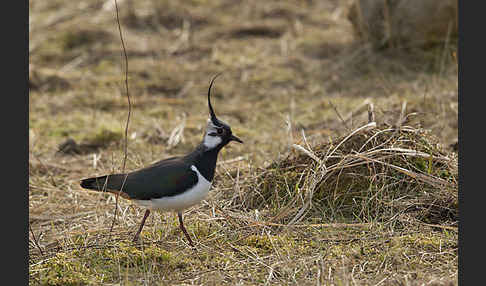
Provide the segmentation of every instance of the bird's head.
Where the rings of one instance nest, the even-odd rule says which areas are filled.
[[[226,123],[220,120],[216,117],[215,113],[211,104],[210,95],[211,88],[215,79],[221,74],[217,74],[211,81],[209,86],[208,93],[208,103],[210,115],[207,125],[206,132],[204,136],[203,143],[208,149],[221,148],[228,144],[231,141],[235,141],[240,143],[244,142],[234,135],[232,133],[231,127]]]

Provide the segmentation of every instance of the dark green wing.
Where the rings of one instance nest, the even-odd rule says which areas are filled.
[[[145,200],[155,198],[167,197],[176,195],[183,190],[190,188],[196,184],[198,180],[197,173],[191,169],[191,165],[184,162],[178,158],[172,158],[155,163],[148,167],[129,173],[124,184],[125,174],[116,174],[94,178],[86,179],[82,181],[81,186],[89,189],[102,190],[105,183],[107,189],[119,191],[123,187],[123,193],[125,193],[132,199]]]

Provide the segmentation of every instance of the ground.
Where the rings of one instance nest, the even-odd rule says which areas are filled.
[[[261,183],[259,177],[297,153],[292,144],[319,146],[336,142],[368,122],[367,104],[372,102],[378,127],[403,125],[426,130],[437,140],[438,156],[448,157],[456,164],[458,77],[453,45],[442,45],[419,54],[406,50],[373,50],[356,40],[346,16],[349,1],[131,1],[118,1],[120,23],[128,60],[128,88],[130,99],[130,115],[125,83],[125,61],[113,1],[50,1],[29,1],[29,222],[29,277],[31,285],[169,285],[202,284],[395,285],[457,285],[457,216],[446,215],[434,220],[398,218],[388,213],[362,215],[354,211],[351,204],[360,198],[349,197],[350,213],[339,203],[320,212],[320,207],[328,204],[318,202],[297,222],[291,220],[298,210],[291,209],[281,216],[287,205],[263,195],[261,200],[256,193],[278,188],[271,176]],[[244,144],[231,143],[220,154],[213,187],[208,198],[184,213],[185,224],[196,245],[196,250],[189,249],[174,213],[153,213],[148,219],[139,244],[130,242],[145,211],[120,197],[114,227],[115,196],[82,190],[78,184],[81,178],[139,168],[166,157],[185,154],[201,141],[208,116],[206,97],[209,80],[220,71],[222,75],[214,82],[212,102],[217,115],[229,124]],[[416,192],[453,203],[457,198],[457,183],[450,188],[417,186]],[[289,203],[300,201],[296,188],[289,190]],[[431,161],[425,159],[412,164],[423,166],[430,175]],[[416,182],[407,175],[400,178],[409,186]],[[398,200],[385,201],[379,197],[382,207]],[[448,173],[440,178],[455,177]],[[287,180],[289,172],[279,179]]]

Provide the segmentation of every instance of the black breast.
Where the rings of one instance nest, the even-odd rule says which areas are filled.
[[[196,167],[204,178],[210,182],[213,180],[216,166],[217,158],[220,148],[217,148],[209,150],[203,145],[201,144],[194,152],[188,155],[188,159],[193,162]]]

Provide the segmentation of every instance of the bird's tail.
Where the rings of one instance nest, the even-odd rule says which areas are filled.
[[[81,180],[80,186],[83,188],[92,190],[109,192],[116,193],[121,189],[125,175],[123,174],[114,174],[112,175],[108,175],[96,177],[89,178]],[[121,193],[122,197],[125,193]]]
[[[80,184],[82,188],[88,189],[102,191],[105,187],[106,189],[105,183],[106,185],[106,180],[107,176],[99,176],[101,177],[97,177],[89,178],[81,180],[81,184]]]

